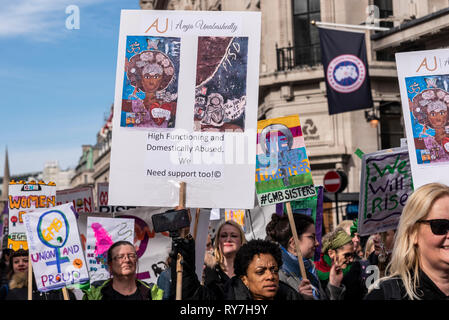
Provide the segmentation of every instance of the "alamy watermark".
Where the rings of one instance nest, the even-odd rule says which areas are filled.
[[[65,23],[66,29],[71,30],[76,29],[80,29],[80,10],[78,6],[76,5],[70,5],[66,7],[65,12],[65,13],[69,15],[66,19]]]

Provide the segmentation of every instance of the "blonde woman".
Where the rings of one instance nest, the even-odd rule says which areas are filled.
[[[403,210],[396,234],[391,260],[386,271],[387,277],[382,278],[371,287],[365,299],[370,300],[427,300],[448,299],[449,293],[449,186],[437,183],[431,183],[421,187],[412,194]]]
[[[204,272],[204,283],[206,286],[213,282],[217,284],[224,284],[235,275],[234,270],[234,262],[236,254],[240,247],[247,242],[245,236],[244,232],[240,225],[232,220],[228,220],[221,224],[217,230],[213,246],[213,258],[205,259],[206,265]]]

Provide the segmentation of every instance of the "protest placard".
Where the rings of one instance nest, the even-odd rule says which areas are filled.
[[[42,292],[58,289],[75,284],[87,282],[89,278],[78,230],[76,215],[72,203],[68,203],[48,209],[42,209],[30,212],[23,217],[33,270],[38,290]]]
[[[255,138],[258,103],[258,86],[261,16],[259,12],[233,12],[122,10],[118,50],[110,171],[109,205],[152,206],[174,207],[178,205],[179,182],[186,182],[186,208],[253,208],[255,157]]]
[[[26,183],[23,181],[17,182],[11,181],[9,185],[9,189],[8,208],[9,212],[8,235],[8,248],[16,251],[20,249],[28,249],[25,227],[23,223],[23,218],[27,213],[39,208],[50,208],[56,206],[56,200],[55,196],[56,190],[56,186],[53,182],[45,183],[41,181],[37,183],[33,181]]]
[[[110,213],[114,216],[115,213],[132,209],[137,208],[134,206],[112,206],[108,205],[109,189],[109,183],[107,182],[100,182],[98,183],[97,184],[97,204],[98,210],[96,211],[103,213]]]
[[[258,121],[256,173],[256,190],[259,203],[260,206],[272,205],[278,203],[287,202],[309,197],[316,196],[316,192],[313,182],[309,162],[307,155],[303,136],[298,115]]]
[[[109,279],[110,275],[107,269],[107,251],[112,244],[118,241],[127,241],[134,244],[134,219],[112,218],[92,217],[88,217],[87,222],[87,231],[86,256],[90,281],[92,283],[96,281]]]
[[[204,257],[206,249],[207,238],[209,233],[210,217],[211,209],[200,208],[202,209],[196,209],[198,214],[192,216],[190,231],[195,237],[195,263],[196,269],[195,269],[198,279],[202,279],[203,272],[204,266]]]
[[[413,181],[410,166],[410,160],[407,148],[397,148],[382,150],[362,156],[361,186],[359,199],[358,233],[363,236],[390,230],[396,229],[399,222],[400,216],[408,198],[413,193]]]
[[[76,188],[61,190],[56,191],[56,201],[57,205],[68,203],[72,203],[74,208],[78,213],[87,212],[94,212],[94,208],[95,208],[94,204],[93,191],[92,187],[82,187],[80,188]]]
[[[171,240],[167,234],[155,233],[152,226],[151,216],[169,209],[170,208],[144,207],[123,211],[117,214],[116,218],[130,219],[134,219],[134,237],[132,241],[136,249],[139,261],[139,269],[137,273],[137,278],[143,280],[155,283],[158,276],[167,266],[166,261],[171,248]],[[80,215],[78,219],[78,224],[80,231],[80,237],[84,243],[84,247],[87,252],[87,234],[88,230],[87,223],[87,218],[99,216],[105,218],[110,217],[110,213],[103,213],[95,212]]]
[[[448,86],[449,82],[449,65],[448,61],[449,49],[440,49],[400,53],[396,53],[396,60],[406,134],[414,185],[416,189],[425,184],[433,182],[438,182],[449,185],[449,175],[440,173],[449,170],[449,121],[448,114],[449,92]]]

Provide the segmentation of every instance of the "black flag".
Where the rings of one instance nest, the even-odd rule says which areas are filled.
[[[329,114],[334,114],[361,109],[371,108],[373,104],[371,90],[366,53],[365,37],[364,33],[340,31],[322,28],[319,28],[319,32],[322,56],[322,61],[324,72],[324,76],[326,83]]]

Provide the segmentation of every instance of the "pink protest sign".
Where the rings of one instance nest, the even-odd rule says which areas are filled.
[[[88,217],[87,222],[87,232],[86,255],[91,284],[96,281],[109,279],[110,275],[106,268],[107,264],[107,252],[110,246],[115,242],[124,240],[133,243],[134,239],[134,219],[114,218],[92,217]]]

